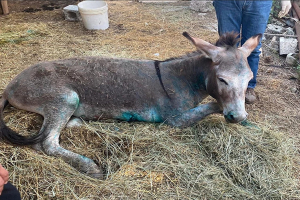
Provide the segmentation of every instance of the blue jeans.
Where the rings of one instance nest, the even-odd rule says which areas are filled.
[[[17,190],[15,186],[13,186],[9,181],[6,185],[5,183],[1,196],[0,194],[0,200],[21,200],[20,194],[18,190]]]
[[[218,28],[219,36],[227,32],[232,32],[241,33],[242,38],[240,43],[243,45],[247,39],[259,33],[264,34],[267,24],[272,5],[272,0],[215,0],[213,3],[215,8],[218,21]],[[261,40],[258,46],[256,47],[248,58],[248,62],[251,69],[253,73],[253,79],[248,83],[248,88],[255,88],[256,84],[256,78],[258,69],[260,50],[261,44]]]

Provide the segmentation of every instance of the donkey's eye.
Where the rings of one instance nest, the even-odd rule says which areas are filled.
[[[228,85],[228,83],[222,78],[218,78],[220,82],[224,83],[224,84]]]

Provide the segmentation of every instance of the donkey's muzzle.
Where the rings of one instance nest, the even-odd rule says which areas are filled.
[[[224,118],[225,118],[227,122],[234,123],[238,123],[245,120],[246,119],[248,114],[246,112],[244,113],[239,113],[232,111],[231,111],[226,114],[224,114]]]

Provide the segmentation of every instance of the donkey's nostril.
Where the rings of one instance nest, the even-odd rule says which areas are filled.
[[[226,116],[228,120],[232,121],[236,118],[235,117],[233,113],[234,112],[229,112]]]
[[[230,120],[234,120],[235,118],[233,114],[230,114],[229,117]]]
[[[224,116],[227,121],[231,122],[235,122],[236,120],[236,116],[233,111],[228,112],[225,116]]]

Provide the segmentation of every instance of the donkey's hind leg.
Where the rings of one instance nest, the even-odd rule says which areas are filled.
[[[72,94],[66,95],[53,103],[47,104],[44,109],[44,122],[42,127],[40,131],[46,138],[42,143],[38,145],[48,155],[60,157],[65,161],[81,172],[85,173],[90,176],[97,178],[102,179],[103,177],[102,169],[95,164],[93,160],[90,159],[79,154],[75,153],[63,148],[59,144],[59,138],[61,130],[63,129],[75,111],[78,105],[79,99],[78,95],[74,91]]]

